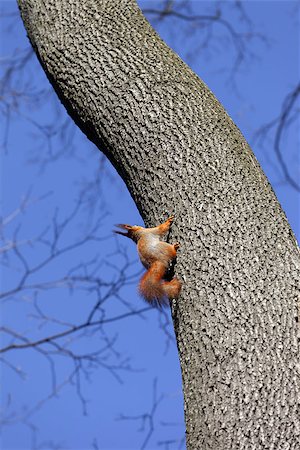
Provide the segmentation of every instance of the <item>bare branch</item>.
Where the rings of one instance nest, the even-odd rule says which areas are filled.
[[[299,184],[292,175],[284,157],[282,146],[283,135],[291,124],[294,123],[298,116],[300,108],[295,106],[300,96],[300,84],[299,82],[292,91],[288,93],[283,102],[280,115],[260,128],[256,133],[255,138],[263,140],[270,131],[275,128],[274,147],[274,151],[281,167],[285,180],[296,190],[300,193],[300,186]]]
[[[14,337],[25,342],[22,344],[11,344],[4,347],[0,349],[0,353],[5,353],[12,350],[37,347],[43,344],[47,344],[52,343],[56,340],[70,335],[82,330],[94,327],[98,327],[105,324],[121,320],[132,316],[139,315],[143,313],[154,309],[151,307],[145,307],[138,310],[118,315],[110,318],[97,320],[92,322],[88,321],[76,326],[73,326],[69,329],[62,332],[51,335],[40,339],[36,341],[30,341],[23,336],[5,327],[0,327],[1,331]]]
[[[153,396],[152,405],[149,412],[134,416],[129,416],[120,414],[117,420],[122,420],[139,421],[141,425],[139,431],[143,432],[147,430],[146,435],[141,445],[140,450],[144,450],[147,446],[155,428],[155,416],[158,407],[164,398],[164,395],[157,396],[157,378],[155,378],[153,382]]]
[[[159,22],[169,17],[175,17],[187,23],[191,23],[194,27],[194,31],[202,29],[202,43],[201,48],[207,48],[212,45],[212,41],[214,37],[214,28],[216,27],[225,30],[235,51],[235,60],[230,72],[229,80],[232,83],[241,65],[245,59],[246,55],[255,56],[250,50],[250,40],[257,39],[266,44],[268,41],[265,35],[253,30],[253,25],[246,13],[244,7],[240,1],[235,1],[234,6],[240,14],[240,23],[244,23],[245,30],[239,31],[232,24],[232,20],[225,18],[225,5],[217,1],[214,5],[214,13],[210,14],[196,14],[192,12],[182,12],[183,9],[192,11],[190,7],[191,3],[187,2],[180,2],[176,3],[172,1],[165,1],[162,5],[162,9],[150,8],[144,8],[143,12],[147,15],[156,17]]]

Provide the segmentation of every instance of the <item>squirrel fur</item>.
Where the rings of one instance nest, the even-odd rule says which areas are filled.
[[[168,300],[178,298],[182,284],[176,277],[169,281],[165,280],[168,270],[174,261],[179,247],[179,243],[171,244],[160,240],[160,237],[164,236],[169,230],[175,216],[170,216],[164,223],[152,228],[146,228],[139,226],[132,226],[125,224],[120,224],[116,226],[127,231],[114,231],[117,233],[130,238],[137,243],[137,248],[140,259],[147,271],[140,280],[139,287],[139,292],[147,302],[155,306],[163,306],[168,304]]]

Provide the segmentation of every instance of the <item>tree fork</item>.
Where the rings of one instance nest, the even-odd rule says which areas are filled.
[[[297,449],[300,441],[298,308],[299,294],[299,253],[295,239],[274,193],[247,143],[224,109],[205,85],[159,37],[144,17],[134,0],[18,0],[21,13],[29,38],[50,81],[74,121],[110,160],[124,180],[146,224],[151,227],[174,212],[176,219],[172,238],[182,243],[176,271],[184,281],[182,296],[171,306],[182,370],[188,450],[212,450],[240,449]]]

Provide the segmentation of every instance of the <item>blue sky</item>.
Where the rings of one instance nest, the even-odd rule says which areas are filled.
[[[5,254],[2,264],[2,284],[5,290],[14,289],[24,274],[24,261],[32,268],[49,256],[49,242],[53,243],[53,227],[70,215],[80,194],[84,193],[84,203],[62,232],[56,248],[62,249],[77,242],[95,226],[94,239],[56,257],[28,276],[28,288],[7,297],[2,306],[2,325],[21,334],[23,338],[36,340],[67,328],[65,322],[79,324],[89,313],[100,296],[103,300],[111,287],[104,284],[117,283],[122,266],[131,282],[107,298],[101,311],[109,319],[146,307],[135,291],[141,271],[134,244],[111,233],[114,223],[143,223],[123,183],[108,162],[103,162],[103,157],[72,124],[53,92],[34,56],[12,79],[2,103],[2,114],[8,104],[11,111],[8,130],[2,118],[2,193],[1,197],[2,217],[7,220],[3,233],[5,246],[16,237],[22,258],[12,250]],[[51,354],[51,360],[41,352],[30,349],[6,352],[1,374],[3,426],[1,449],[97,449],[106,450],[142,449],[150,429],[148,418],[144,423],[138,416],[151,413],[155,391],[158,405],[152,418],[154,429],[144,449],[183,449],[184,424],[180,369],[169,311],[164,314],[152,310],[108,323],[101,329],[70,342],[66,339],[58,341],[79,355],[104,348],[98,365],[85,363],[79,379],[73,376],[74,364],[66,354]],[[234,2],[221,2],[222,16],[238,31],[247,33],[245,59],[232,77],[236,54],[234,45],[225,28],[215,23],[206,47],[203,31],[199,24],[190,24],[172,16],[160,23],[149,13],[149,19],[163,38],[201,77],[222,103],[249,142],[269,179],[298,239],[300,235],[299,214],[299,193],[286,182],[273,150],[274,130],[262,141],[256,137],[257,130],[279,116],[284,98],[299,83],[299,18],[295,2],[250,1],[242,3],[252,28],[234,7]],[[19,17],[6,15],[1,22],[1,58],[4,68],[29,45]],[[299,180],[299,138],[294,122],[285,134],[283,144],[285,160],[294,179]],[[78,283],[73,290],[62,281],[67,274],[82,274],[84,268],[104,281],[98,292],[93,284]],[[189,2],[186,14],[213,14],[216,2]],[[1,1],[1,11],[17,12],[15,2]],[[140,7],[153,8],[161,3],[153,1],[139,1]],[[4,332],[1,345],[6,345],[11,341]],[[41,351],[54,351],[54,347],[43,345]],[[258,35],[250,41],[250,31]],[[50,319],[43,321],[41,312]]]

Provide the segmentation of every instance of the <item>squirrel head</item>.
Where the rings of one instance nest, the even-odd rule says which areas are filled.
[[[133,226],[125,224],[117,224],[115,226],[124,230],[126,230],[126,232],[123,232],[118,230],[114,230],[115,233],[125,236],[131,239],[135,242],[137,242],[143,234],[144,228],[140,226]]]

